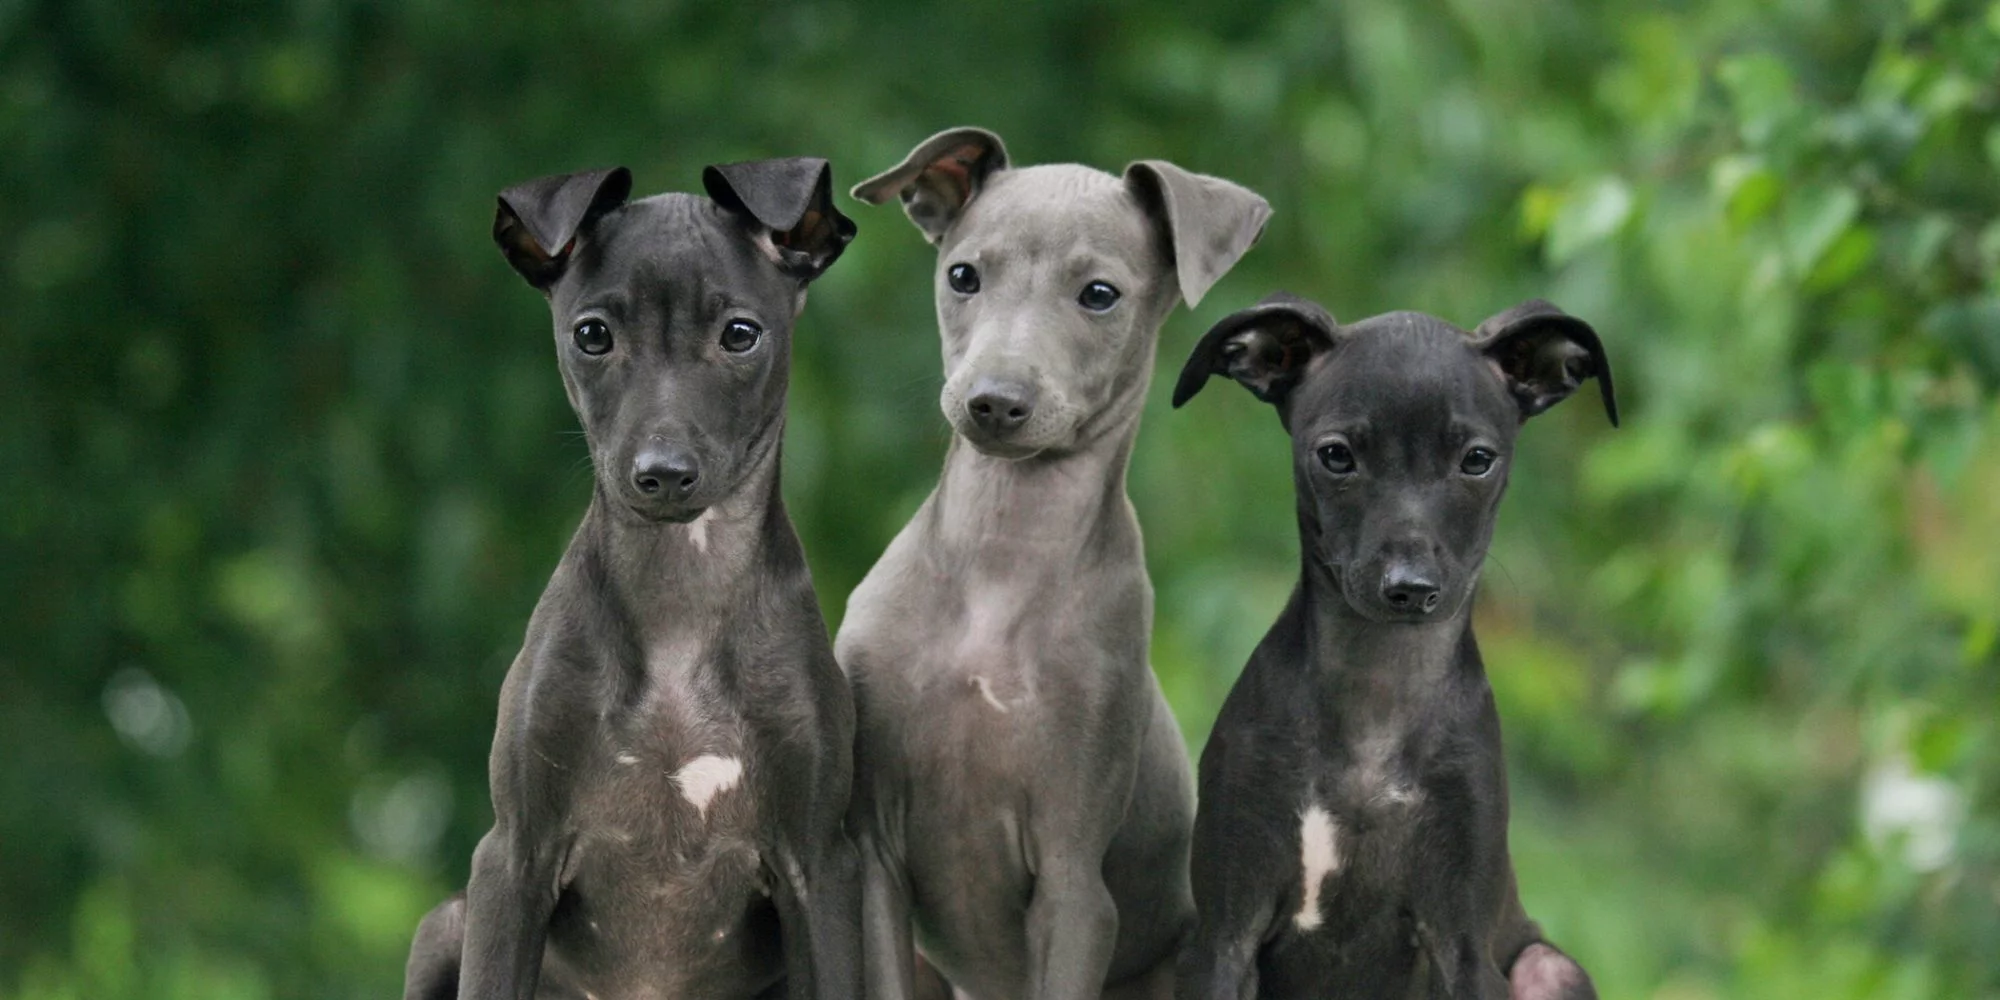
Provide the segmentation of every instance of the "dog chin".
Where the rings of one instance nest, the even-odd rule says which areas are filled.
[[[625,505],[630,512],[640,519],[650,523],[684,525],[693,522],[707,511],[707,506],[666,509],[655,508],[629,502]]]
[[[1446,619],[1450,615],[1434,611],[1430,613],[1395,610],[1377,605],[1372,605],[1361,613],[1377,623],[1396,625],[1417,625],[1430,624]]]
[[[966,440],[979,452],[988,456],[1013,461],[1026,460],[1040,455],[1045,449],[1038,447],[1028,447],[1009,442],[993,441],[985,441],[967,436]]]
[[[1461,604],[1454,600],[1441,601],[1438,607],[1429,612],[1414,611],[1398,609],[1382,601],[1364,597],[1358,597],[1350,582],[1343,580],[1343,599],[1352,611],[1371,622],[1393,625],[1418,625],[1431,624],[1452,619]]]
[[[967,426],[954,426],[956,433],[976,450],[987,456],[1016,461],[1032,458],[1050,450],[1052,443],[1040,440],[1029,442],[986,435],[968,422]]]

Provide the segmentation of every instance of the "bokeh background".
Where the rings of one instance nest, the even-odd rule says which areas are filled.
[[[1266,408],[1227,384],[1171,413],[1170,377],[1206,324],[1280,286],[1318,298],[1343,317],[1414,307],[1469,324],[1529,296],[1548,296],[1604,333],[1628,418],[1613,432],[1586,394],[1528,426],[1477,612],[1514,770],[1514,852],[1528,906],[1615,998],[2000,997],[2000,4],[1954,0],[1371,0],[1207,3],[467,2],[0,0],[0,829],[0,995],[21,1000],[391,996],[416,917],[458,883],[490,812],[482,774],[498,687],[532,605],[587,500],[590,471],[553,366],[545,308],[489,244],[494,192],[529,176],[623,162],[646,191],[696,189],[703,163],[785,154],[827,155],[843,189],[950,124],[995,128],[1021,163],[1165,158],[1254,187],[1277,207],[1264,241],[1200,306],[1170,319],[1131,477],[1159,596],[1153,659],[1196,749],[1239,666],[1292,587],[1297,557],[1284,437]],[[830,616],[932,484],[945,443],[927,247],[896,211],[843,201],[862,236],[814,290],[798,336],[785,488]]]

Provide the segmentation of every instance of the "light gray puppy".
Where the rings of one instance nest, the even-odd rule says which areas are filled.
[[[1187,868],[1193,788],[1183,740],[1147,662],[1153,597],[1125,478],[1162,324],[1178,300],[1193,303],[1255,243],[1271,210],[1262,198],[1238,185],[1157,161],[1134,162],[1121,177],[1076,164],[1010,168],[1001,139],[979,128],[958,128],[932,136],[893,169],[855,187],[854,197],[873,204],[896,198],[939,251],[935,290],[947,380],[940,401],[955,433],[937,488],[853,594],[835,649],[856,690],[859,710],[853,823],[864,864],[864,954],[871,1000],[908,1000],[917,984],[912,940],[961,993],[982,1000],[1094,1000],[1101,995],[1170,997],[1174,953],[1193,915]]]

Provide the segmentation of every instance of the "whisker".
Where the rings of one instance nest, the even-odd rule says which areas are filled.
[[[1500,559],[1489,553],[1484,561],[1486,565],[1496,568],[1504,578],[1507,591],[1518,593],[1520,589],[1518,582]]]

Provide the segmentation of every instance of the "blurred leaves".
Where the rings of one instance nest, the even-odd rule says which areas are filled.
[[[529,176],[619,161],[649,190],[692,189],[702,164],[761,155],[827,154],[847,185],[952,123],[994,127],[1020,162],[1169,159],[1251,185],[1278,209],[1263,243],[1194,313],[1169,320],[1159,362],[1172,371],[1205,324],[1279,286],[1318,298],[1343,318],[1414,307],[1469,325],[1526,297],[1551,297],[1602,331],[1618,376],[1625,428],[1574,402],[1527,427],[1481,595],[1480,630],[1516,770],[1513,846],[1528,907],[1614,997],[1949,997],[2000,993],[2000,437],[2000,5],[1963,0],[1343,3],[959,5],[947,17],[924,5],[306,3],[166,7],[48,0],[0,5],[0,217],[13,235],[0,260],[0,935],[0,995],[33,998],[377,996],[393,992],[415,917],[458,882],[487,817],[484,763],[496,690],[533,602],[588,496],[589,467],[549,358],[545,309],[489,249],[492,193]],[[893,209],[854,208],[862,240],[815,289],[797,339],[785,486],[830,616],[933,482],[943,446],[928,248]],[[1153,662],[1196,745],[1245,656],[1282,604],[1298,567],[1287,446],[1268,409],[1241,393],[1205,393],[1200,414],[1171,413],[1158,379],[1130,474],[1159,600]]]

